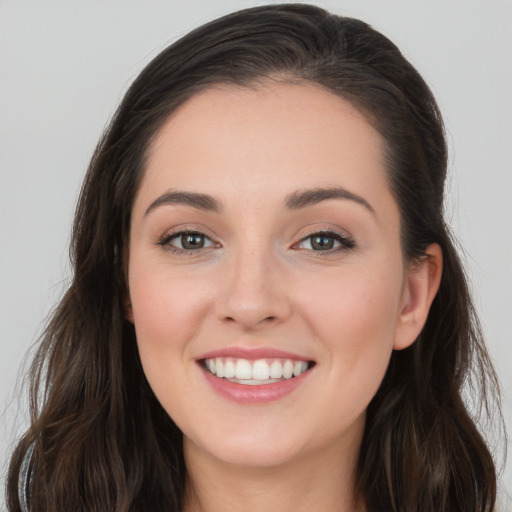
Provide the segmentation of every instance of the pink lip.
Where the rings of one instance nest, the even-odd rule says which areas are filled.
[[[225,347],[225,348],[214,350],[204,354],[197,358],[197,360],[211,359],[218,357],[228,357],[251,360],[274,358],[280,358],[291,359],[297,361],[307,361],[312,360],[301,355],[276,349],[271,347],[250,348],[238,347]]]
[[[277,400],[289,394],[306,381],[312,370],[308,370],[296,377],[270,384],[256,385],[246,385],[231,382],[223,378],[219,378],[213,375],[202,367],[203,373],[208,383],[215,391],[225,398],[239,403],[252,404],[261,404]]]

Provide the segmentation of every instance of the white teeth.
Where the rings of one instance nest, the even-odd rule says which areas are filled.
[[[250,362],[247,360],[242,359],[238,359],[236,363],[235,370],[235,375],[236,379],[242,380],[247,379],[252,379],[252,368]]]
[[[270,377],[273,379],[280,379],[283,375],[283,368],[280,362],[278,361],[273,361],[270,367]],[[307,368],[307,364],[306,362],[306,366]]]
[[[293,363],[289,360],[287,360],[284,365],[283,368],[283,377],[286,379],[288,379],[292,377],[293,373],[293,367],[294,367]]]
[[[250,385],[265,384],[276,382],[280,380],[296,377],[305,372],[308,368],[308,363],[305,361],[293,361],[289,359],[260,359],[255,361],[243,359],[225,358],[218,357],[214,359],[208,359],[204,361],[206,368],[214,375],[220,378],[226,378],[233,382],[239,382]]]
[[[216,358],[215,363],[216,373],[217,377],[224,377],[224,366],[223,362],[221,358]]]
[[[252,370],[252,379],[257,380],[267,380],[270,375],[270,368],[265,360],[258,360],[253,363]]]
[[[259,385],[266,384],[270,384],[280,381],[277,379],[269,379],[265,381],[263,381],[252,379],[241,380],[233,379],[227,379],[231,382],[247,385],[255,385],[253,386]]]
[[[228,359],[225,363],[224,368],[224,377],[227,378],[231,378],[235,377],[235,365],[233,361],[233,360]]]

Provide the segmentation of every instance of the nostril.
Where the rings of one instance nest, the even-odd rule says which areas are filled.
[[[250,323],[258,324],[274,322],[278,320],[278,316],[268,316],[256,321]],[[224,320],[229,323],[244,323],[244,319],[239,320],[235,317],[231,316],[225,316]]]

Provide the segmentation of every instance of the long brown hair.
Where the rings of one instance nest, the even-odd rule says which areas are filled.
[[[32,511],[181,511],[187,474],[183,457],[181,432],[157,401],[146,380],[139,359],[133,326],[124,316],[126,250],[132,204],[145,168],[145,155],[155,134],[173,111],[194,94],[219,82],[247,86],[270,76],[316,83],[349,101],[364,114],[385,140],[388,180],[401,214],[403,252],[408,261],[424,257],[427,245],[437,242],[443,250],[444,269],[441,284],[422,333],[410,348],[393,354],[385,378],[369,407],[358,469],[358,488],[371,511],[402,512],[491,512],[496,499],[496,472],[490,452],[460,396],[464,385],[472,384],[490,410],[498,402],[496,378],[486,352],[461,263],[442,213],[447,153],[441,114],[427,85],[392,42],[360,20],[336,16],[314,6],[291,4],[259,7],[236,12],[200,27],[167,48],[144,69],[127,93],[96,150],[87,173],[76,210],[71,247],[73,281],[45,329],[32,369],[31,424],[12,456],[7,487],[9,511],[21,511],[25,500]]]

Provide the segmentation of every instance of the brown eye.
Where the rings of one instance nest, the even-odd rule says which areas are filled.
[[[188,250],[200,249],[204,247],[205,243],[205,236],[200,234],[194,233],[184,234],[179,237],[181,244],[181,248]]]
[[[305,238],[298,244],[298,248],[318,252],[334,252],[352,249],[355,247],[355,243],[353,239],[339,233],[323,232],[319,232]]]
[[[331,236],[323,235],[311,236],[311,245],[312,249],[320,251],[333,249],[335,245],[335,239]]]
[[[215,245],[213,241],[207,236],[199,232],[187,231],[184,231],[165,236],[157,243],[164,248],[176,252],[197,251],[211,247]]]

